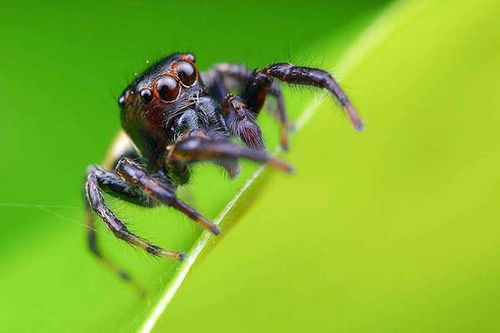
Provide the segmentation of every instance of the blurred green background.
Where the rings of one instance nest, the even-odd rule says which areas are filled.
[[[306,2],[134,2],[59,2],[13,1],[0,3],[0,129],[1,183],[0,200],[0,332],[131,332],[141,327],[177,272],[178,264],[152,258],[119,242],[102,227],[98,231],[104,249],[150,289],[148,299],[141,300],[86,252],[80,193],[86,165],[100,162],[119,125],[116,98],[123,88],[146,64],[174,51],[194,51],[202,69],[221,61],[243,62],[255,68],[279,60],[325,68],[337,75],[367,122],[366,132],[355,133],[330,99],[310,107],[315,95],[306,89],[285,89],[291,117],[298,120],[306,108],[316,113],[293,137],[291,153],[281,155],[297,167],[293,177],[266,170],[224,224],[224,233],[197,264],[155,327],[156,332],[295,331],[459,331],[495,331],[498,325],[500,259],[498,222],[500,139],[498,134],[500,79],[500,3],[496,1],[359,1]],[[143,210],[109,198],[110,204],[134,231],[168,248],[189,251],[201,233],[196,225],[169,209]],[[198,165],[193,183],[181,190],[181,195],[209,217],[215,218],[256,167],[246,163],[240,179],[231,182],[217,167]],[[265,113],[260,120],[270,147],[275,146],[277,127]]]

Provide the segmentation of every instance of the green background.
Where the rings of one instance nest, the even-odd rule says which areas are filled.
[[[192,50],[203,69],[220,60],[242,62],[254,67],[280,60],[321,67],[336,73],[367,122],[366,132],[355,134],[332,101],[324,101],[307,124],[293,136],[291,152],[282,156],[295,165],[297,172],[292,177],[266,170],[224,226],[225,232],[203,257],[159,321],[155,331],[364,331],[494,331],[498,325],[500,259],[498,222],[500,139],[497,130],[500,86],[500,3],[486,1],[351,1],[246,3],[230,2],[93,2],[2,2],[0,9],[0,178],[0,331],[67,331],[128,332],[140,328],[178,268],[176,263],[154,259],[115,240],[103,227],[98,232],[104,249],[151,290],[147,299],[142,300],[95,261],[85,249],[81,186],[86,165],[100,162],[119,125],[116,98],[123,87],[145,64],[173,51]],[[188,219],[167,209],[143,210],[109,198],[110,204],[136,232],[168,248],[188,251],[202,231]],[[232,183],[217,167],[198,165],[193,183],[180,191],[183,197],[213,219],[256,167],[246,163],[241,178]],[[297,120],[315,95],[302,88],[285,89],[291,117]],[[265,113],[261,120],[270,148],[276,141],[277,127]]]

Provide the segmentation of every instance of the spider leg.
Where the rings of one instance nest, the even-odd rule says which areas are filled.
[[[167,257],[178,260],[182,260],[185,255],[179,252],[165,250],[155,245],[151,244],[147,241],[133,234],[120,219],[118,219],[111,209],[107,206],[100,191],[108,188],[99,184],[106,180],[99,176],[98,168],[94,167],[90,167],[85,185],[85,196],[89,209],[100,217],[109,229],[114,233],[116,237],[141,248],[154,255],[162,257]],[[110,194],[123,198],[125,197],[124,193],[116,193],[110,192]],[[131,189],[125,184],[119,184],[125,189]],[[142,198],[136,201],[137,203],[141,204],[143,199]]]
[[[122,269],[114,262],[108,257],[104,255],[98,246],[97,241],[97,237],[95,225],[95,215],[92,209],[91,209],[87,203],[86,208],[87,234],[87,238],[88,246],[92,254],[94,254],[104,265],[117,274],[120,278],[126,282],[131,284],[138,292],[141,296],[145,296],[146,292],[144,288],[130,276],[131,275]]]
[[[92,166],[88,169],[84,192],[86,208],[88,245],[91,252],[109,268],[114,271],[124,280],[130,283],[144,296],[145,290],[126,272],[117,266],[113,261],[103,254],[97,244],[97,238],[94,220],[95,215],[99,216],[116,237],[141,248],[154,255],[162,257],[168,257],[177,260],[182,260],[185,255],[179,252],[164,250],[131,233],[125,225],[120,221],[109,207],[105,203],[101,191],[103,191],[113,196],[144,207],[153,207],[158,205],[159,203],[136,189],[123,182],[117,175],[112,172],[106,171],[98,166]]]
[[[274,78],[287,83],[304,85],[317,87],[326,89],[332,93],[346,111],[355,129],[359,130],[363,130],[363,122],[357,113],[349,99],[337,82],[329,73],[319,69],[297,66],[285,63],[277,63],[269,66],[259,71],[255,72],[245,91],[242,96],[249,107],[261,105],[262,96],[270,88]],[[253,101],[254,105],[250,102]]]
[[[277,85],[271,77],[259,71],[255,71],[249,78],[241,96],[248,106],[249,109],[257,115],[264,105],[267,93],[275,92],[277,103],[277,108],[276,112],[279,118],[280,124],[280,144],[283,150],[288,150],[288,131],[291,126],[289,122],[285,111],[283,97],[280,90],[276,90]]]
[[[284,134],[286,134],[285,139],[286,140],[289,138],[287,133],[289,129],[293,127],[287,118],[284,99],[281,91],[281,87],[275,82],[273,82],[269,90],[268,94],[275,97],[276,101],[276,107],[272,115],[280,122],[282,134],[281,132],[282,139]],[[285,147],[287,145],[287,141],[286,143]]]
[[[168,180],[163,174],[151,174],[147,172],[138,164],[127,158],[122,158],[118,163],[115,170],[118,176],[126,183],[140,188],[146,194],[164,205],[172,207],[180,211],[196,222],[214,234],[220,234],[220,228],[215,224],[203,216],[183,201],[178,198],[175,193],[175,185]]]
[[[264,149],[264,145],[260,128],[255,121],[255,114],[249,111],[246,105],[241,98],[230,95],[228,95],[222,105],[222,112],[225,118],[226,124],[231,134],[240,138],[248,147],[256,149]]]
[[[241,147],[235,144],[225,137],[210,137],[201,131],[191,131],[182,139],[167,147],[167,153],[165,159],[167,165],[173,161],[179,160],[188,162],[193,161],[204,160],[233,159],[244,158],[258,162],[265,163],[272,167],[282,171],[289,172],[293,171],[292,167],[285,163],[275,158],[262,149],[254,149],[245,147]]]
[[[221,63],[216,65],[206,74],[207,78],[206,82],[209,93],[216,98],[219,102],[223,102],[227,94],[232,90],[237,90],[241,92],[247,89],[248,86],[252,84],[259,86],[262,82],[252,80],[254,72],[244,65],[229,63]],[[279,84],[271,81],[269,86],[265,85],[262,88],[256,87],[264,93],[259,96],[259,106],[252,105],[248,109],[257,116],[264,105],[266,95],[270,95],[276,99],[276,108],[270,111],[273,116],[279,120],[280,124],[280,139],[282,147],[286,150],[288,146],[288,131],[292,126],[288,120],[286,115],[284,99]]]
[[[204,73],[203,72],[205,84],[210,95],[220,102],[224,100],[227,94],[234,90],[241,91],[244,89],[246,83],[252,74],[252,70],[242,64],[228,63],[220,63],[215,65],[208,71]]]

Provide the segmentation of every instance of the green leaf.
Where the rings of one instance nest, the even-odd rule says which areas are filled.
[[[366,120],[366,131],[360,135],[350,132],[332,112],[330,102],[312,104],[310,120],[294,138],[291,152],[285,156],[296,165],[297,172],[292,179],[273,174],[251,194],[252,202],[231,230],[184,284],[159,321],[154,331],[253,332],[353,331],[412,332],[494,332],[498,326],[499,225],[497,208],[500,197],[500,138],[495,127],[499,120],[500,64],[500,3],[489,1],[408,1],[397,3],[372,24],[334,67]],[[324,50],[329,43],[325,42],[319,46]]]

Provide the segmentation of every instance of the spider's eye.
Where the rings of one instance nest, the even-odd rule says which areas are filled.
[[[160,79],[159,79],[157,83],[156,88],[161,98],[166,101],[174,101],[178,97],[180,90],[179,84],[177,80],[176,80],[170,76],[165,76]]]
[[[195,82],[197,78],[196,71],[193,65],[190,63],[186,61],[180,61],[178,64],[177,72],[182,84],[186,86],[192,86]]]
[[[118,99],[118,103],[120,107],[123,107],[125,103],[125,98],[126,97],[122,96]]]
[[[191,61],[192,62],[194,63],[196,60],[196,58],[194,54],[190,53],[188,53],[187,55],[186,53],[187,59],[188,57]]]
[[[142,98],[143,102],[147,104],[148,103],[152,100],[153,96],[151,90],[147,89],[142,89],[140,92],[141,100]]]

